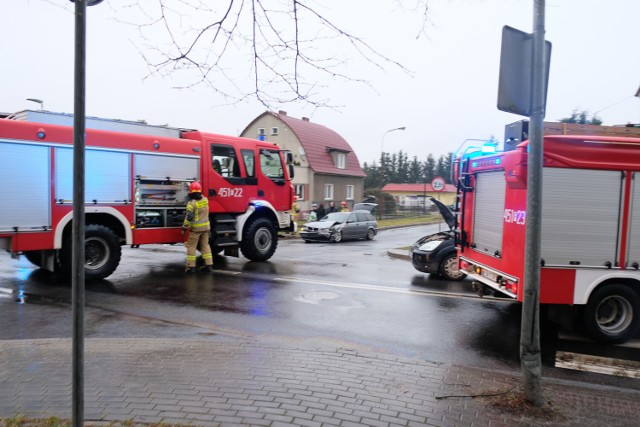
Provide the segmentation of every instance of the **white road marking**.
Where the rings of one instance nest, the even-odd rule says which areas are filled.
[[[298,283],[344,288],[393,293],[409,295],[424,296],[436,296],[449,298],[482,299],[491,301],[506,302],[513,302],[513,300],[499,298],[487,297],[481,298],[475,295],[462,294],[458,293],[432,291],[424,290],[416,290],[357,283],[332,282],[317,280],[288,277],[277,277],[272,280],[276,282]]]

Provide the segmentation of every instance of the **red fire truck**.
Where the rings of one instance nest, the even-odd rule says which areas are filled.
[[[635,336],[640,326],[640,129],[625,127],[545,124],[542,205],[540,301],[551,318],[565,324],[582,324],[589,335],[602,342],[623,342]],[[481,291],[522,301],[523,291],[527,185],[527,163],[528,143],[522,122],[507,126],[504,152],[485,153],[480,148],[461,151],[454,160],[454,177],[458,186],[458,210],[456,241],[460,269],[465,271]]]
[[[85,241],[85,271],[87,280],[107,277],[116,269],[121,257],[121,246],[182,242],[181,229],[190,181],[199,180],[209,201],[212,230],[211,245],[216,253],[224,251],[225,255],[239,256],[239,250],[249,260],[262,261],[269,259],[276,251],[278,230],[296,231],[292,217],[293,187],[290,181],[293,176],[292,155],[274,143],[163,126],[153,126],[140,122],[104,119],[88,117],[86,121],[85,180],[85,206],[86,218]],[[71,230],[73,195],[73,116],[66,114],[25,110],[0,120],[0,195],[3,201],[0,205],[0,247],[17,256],[22,253],[33,263],[51,271],[69,272],[71,268]]]

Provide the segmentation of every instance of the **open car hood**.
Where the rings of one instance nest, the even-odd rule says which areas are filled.
[[[376,208],[378,204],[374,203],[366,202],[360,202],[362,203],[358,203],[354,204],[352,211],[359,210],[365,210],[371,212]]]
[[[431,202],[435,204],[439,210],[441,215],[451,230],[453,230],[455,226],[455,219],[454,214],[448,207],[438,200],[432,197],[430,197]]]

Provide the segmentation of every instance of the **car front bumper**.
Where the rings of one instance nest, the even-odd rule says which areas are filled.
[[[435,252],[428,252],[416,250],[410,251],[412,264],[416,270],[424,273],[437,274],[439,269],[440,259],[435,259]]]
[[[302,239],[308,241],[323,242],[327,242],[331,241],[332,235],[334,233],[323,233],[316,231],[303,231],[299,233],[299,234]]]

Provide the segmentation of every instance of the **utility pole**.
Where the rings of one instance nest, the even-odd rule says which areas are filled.
[[[521,327],[520,348],[521,368],[525,382],[524,386],[525,398],[536,406],[543,406],[541,379],[541,356],[539,314],[540,273],[541,247],[542,178],[543,158],[543,121],[545,113],[545,99],[546,87],[545,80],[546,60],[544,35],[545,31],[545,0],[534,0],[534,12],[532,50],[531,110],[530,117],[528,157],[525,255],[524,292]]]
[[[85,162],[85,75],[86,53],[86,7],[98,4],[103,0],[71,0],[75,5],[74,104],[73,185],[72,257],[72,301],[73,323],[72,358],[72,427],[80,427],[84,426],[84,323],[85,281],[84,266],[85,262],[85,208],[84,204]]]

